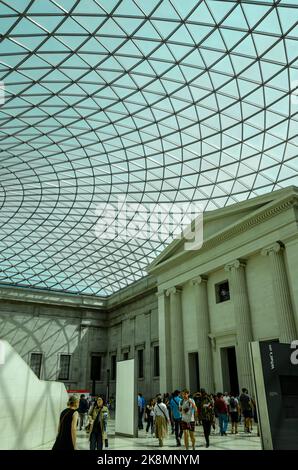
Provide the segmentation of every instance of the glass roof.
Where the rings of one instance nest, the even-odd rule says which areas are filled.
[[[51,289],[86,294],[109,295],[143,276],[146,267],[174,237],[170,234],[160,239],[155,237],[131,238],[96,236],[97,205],[116,204],[120,197],[148,208],[157,203],[199,203],[208,211],[297,183],[297,97],[298,64],[297,59],[298,17],[297,0],[274,1],[190,0],[16,0],[0,2],[0,77],[5,89],[5,101],[0,107],[0,253],[0,283]]]

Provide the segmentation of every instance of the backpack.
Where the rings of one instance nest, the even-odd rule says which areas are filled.
[[[249,410],[251,409],[250,402],[250,397],[248,395],[244,394],[243,393],[240,397],[240,401],[242,409],[243,410]]]
[[[235,398],[231,397],[229,402],[229,406],[234,409],[235,407],[236,409],[236,403]]]

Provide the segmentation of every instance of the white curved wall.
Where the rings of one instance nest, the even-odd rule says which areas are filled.
[[[6,340],[0,340],[2,357],[4,352],[4,359],[0,365],[0,449],[10,450],[14,449],[17,450],[34,449],[47,443],[51,443],[56,437],[60,412],[66,407],[68,396],[64,384],[56,382],[39,380],[30,368]]]

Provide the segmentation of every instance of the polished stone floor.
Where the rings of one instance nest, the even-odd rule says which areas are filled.
[[[257,435],[256,426],[251,434],[244,433],[243,426],[240,425],[238,435],[230,434],[230,426],[228,429],[227,436],[220,436],[217,425],[216,431],[211,433],[210,440],[210,445],[209,449],[205,449],[205,442],[202,427],[197,425],[195,434],[196,438],[196,450],[261,450],[261,441]],[[108,447],[103,450],[156,450],[161,449],[158,445],[158,440],[149,433],[148,434],[143,430],[139,431],[139,436],[136,438],[131,438],[115,436],[115,421],[110,419],[108,427]],[[88,436],[84,430],[77,432],[77,444],[78,450],[89,450],[89,443]],[[174,435],[170,434],[165,440],[162,450],[184,450],[184,444],[179,448],[176,447],[176,441]],[[37,450],[46,450],[51,449],[53,443],[50,443]]]

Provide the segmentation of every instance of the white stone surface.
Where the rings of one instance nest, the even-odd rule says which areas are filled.
[[[136,397],[136,382],[135,359],[130,359],[132,360],[121,361],[117,363],[117,373],[116,396],[116,433],[132,436],[136,436],[136,427],[137,423],[136,418],[137,398]]]
[[[56,437],[60,413],[66,406],[68,395],[64,385],[53,381],[51,382],[39,380],[29,367],[10,345],[8,342],[3,340],[2,345],[5,351],[5,359],[4,364],[0,366],[0,450],[22,450],[31,449],[53,441]]]

